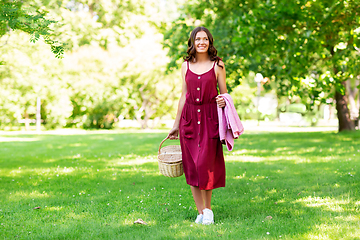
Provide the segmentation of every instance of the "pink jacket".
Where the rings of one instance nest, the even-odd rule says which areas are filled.
[[[219,126],[219,132],[221,142],[225,141],[228,151],[232,151],[234,143],[234,139],[237,139],[244,131],[244,129],[239,117],[234,106],[231,96],[227,93],[223,94],[218,95],[224,98],[226,105],[224,108],[217,108],[218,112]]]

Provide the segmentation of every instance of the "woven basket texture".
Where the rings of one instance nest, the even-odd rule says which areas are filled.
[[[168,177],[178,177],[182,175],[183,173],[182,158],[181,147],[178,145],[172,145],[166,146],[162,148],[161,147],[162,144],[166,139],[160,144],[158,155],[158,161],[160,173]]]
[[[159,161],[159,169],[161,174],[167,177],[173,177],[171,178],[180,177],[182,174],[183,176],[183,169],[182,162],[180,162],[176,164],[170,164],[164,163]]]

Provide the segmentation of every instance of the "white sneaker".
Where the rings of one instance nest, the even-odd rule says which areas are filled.
[[[202,224],[203,220],[203,214],[199,214],[196,219],[195,222],[197,224]]]
[[[214,222],[214,218],[213,211],[209,209],[205,208],[203,211],[203,219],[202,224],[205,225],[213,224]]]

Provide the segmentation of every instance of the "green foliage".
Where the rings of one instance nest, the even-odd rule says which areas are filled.
[[[121,80],[121,84],[128,86],[128,90],[131,97],[128,103],[131,107],[127,113],[127,114],[136,118],[143,128],[148,128],[148,119],[159,119],[166,115],[174,118],[176,109],[174,107],[176,105],[181,86],[180,81],[180,76],[177,74],[172,74],[166,75],[164,69],[152,69],[151,71],[139,70],[138,72],[129,76],[124,76]]]
[[[141,36],[143,32],[140,26],[142,22],[147,21],[141,17],[144,13],[144,5],[141,0],[114,0],[108,1],[104,0],[88,1],[76,1],[68,0],[61,2],[60,6],[46,1],[41,1],[48,3],[43,3],[49,10],[51,15],[59,21],[59,24],[55,26],[55,30],[59,39],[63,42],[67,44],[67,50],[76,50],[82,46],[89,45],[93,46],[98,45],[106,49],[112,44],[116,44],[120,46],[124,46],[134,39]]]
[[[17,30],[25,32],[31,35],[30,41],[33,43],[39,40],[40,37],[43,37],[46,44],[50,45],[51,50],[57,58],[61,58],[64,52],[64,48],[63,44],[58,41],[54,40],[53,41],[54,35],[50,27],[57,21],[46,19],[45,16],[48,12],[39,6],[37,6],[31,1],[6,0],[2,0],[0,7],[0,37],[1,37],[7,34],[10,34],[11,30]]]
[[[172,58],[168,66],[170,71],[173,70],[178,69],[182,62],[178,60],[183,58],[182,57],[186,56],[187,46],[187,41],[190,35],[192,29],[191,25],[186,24],[185,19],[180,19],[175,22],[168,25],[171,25],[166,27],[164,24],[163,27],[164,39],[163,46],[169,49],[168,55]],[[167,29],[167,31],[164,30]]]
[[[41,10],[43,18],[55,19],[57,23],[53,27],[56,38],[67,44],[68,48],[62,60],[55,59],[44,46],[52,40],[48,39],[35,45],[27,41],[27,36],[24,32],[14,31],[3,37],[7,42],[0,50],[1,54],[0,77],[0,109],[0,126],[13,125],[19,125],[18,121],[24,118],[34,119],[36,112],[36,99],[40,96],[42,105],[41,112],[43,123],[46,128],[51,128],[69,126],[89,128],[113,128],[120,118],[136,119],[146,127],[150,119],[157,119],[174,115],[174,102],[178,95],[181,84],[176,79],[180,77],[176,74],[166,75],[164,67],[168,60],[160,42],[161,36],[153,27],[157,21],[152,13],[160,14],[154,6],[154,2],[130,1],[55,1],[39,1],[22,2],[22,9],[26,6]],[[37,41],[42,34],[34,34],[32,39]]]
[[[64,89],[66,83],[61,80],[61,73],[59,72],[62,64],[60,59],[55,59],[45,43],[41,42],[34,44],[27,41],[25,33],[19,32],[14,32],[9,40],[9,43],[1,48],[1,54],[6,63],[0,67],[0,87],[2,94],[0,94],[0,104],[1,108],[0,121],[0,125],[16,125],[19,120],[29,117],[34,119],[36,112],[36,99],[40,96],[42,103],[42,116],[48,129],[57,126],[65,126],[67,118],[71,115],[72,109],[69,94]]]
[[[256,87],[253,87],[249,78],[246,78],[242,85],[239,85],[232,89],[231,95],[234,103],[234,105],[241,120],[252,119],[257,119],[257,114],[256,107],[253,102],[253,100],[256,95]]]
[[[170,48],[169,54],[173,57],[171,67],[181,54],[179,50],[184,49],[190,29],[194,29],[196,21],[209,28],[215,39],[215,45],[226,64],[229,77],[228,85],[230,89],[236,87],[249,72],[259,72],[276,82],[276,89],[279,96],[300,96],[306,100],[307,105],[314,105],[316,100],[322,101],[328,98],[334,88],[344,91],[341,81],[353,78],[359,75],[359,50],[360,38],[359,33],[360,21],[357,15],[359,11],[359,5],[357,1],[322,0],[318,1],[287,1],[283,0],[271,1],[260,1],[256,0],[246,1],[241,0],[231,1],[220,0],[222,1],[187,1],[182,8],[183,15],[167,30],[165,45]],[[182,43],[180,48],[177,43]]]
[[[126,107],[126,102],[128,101],[129,95],[126,87],[120,85],[117,80],[111,78],[115,76],[108,76],[104,74],[101,78],[98,76],[94,78],[91,76],[98,74],[98,70],[94,68],[92,72],[91,69],[86,76],[80,76],[84,79],[74,83],[71,87],[72,94],[71,99],[74,109],[71,116],[68,121],[68,126],[75,125],[76,127],[93,128],[104,128],[108,129],[113,127],[113,125],[118,119],[119,115],[125,111]]]
[[[209,239],[312,239],[320,238],[335,239],[356,239],[359,235],[360,199],[359,184],[360,137],[358,132],[337,134],[329,132],[273,133],[247,132],[235,141],[235,146],[232,152],[225,151],[227,173],[226,178],[227,187],[213,190],[212,206],[215,216],[215,225],[207,226],[193,224],[197,213],[190,189],[183,176],[173,179],[160,175],[156,158],[157,149],[161,140],[166,136],[167,132],[144,132],[88,131],[80,133],[76,129],[63,135],[58,133],[39,135],[7,133],[1,135],[0,162],[0,238],[65,239]],[[132,223],[140,217],[149,225],[136,225]]]
[[[293,103],[295,104],[289,104],[291,105],[287,106],[287,110],[285,111],[289,112],[292,112],[304,114],[306,113],[306,106],[304,104],[298,103],[299,104]]]

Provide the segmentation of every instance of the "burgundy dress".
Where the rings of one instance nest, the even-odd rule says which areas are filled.
[[[200,190],[208,190],[221,187],[225,187],[225,166],[222,145],[219,138],[219,128],[216,99],[218,94],[217,87],[217,81],[214,66],[208,71],[202,74],[195,74],[189,68],[189,63],[187,63],[187,71],[185,77],[187,88],[186,101],[183,108],[179,126],[180,134],[180,141],[182,153],[183,166],[187,184],[199,187]]]

